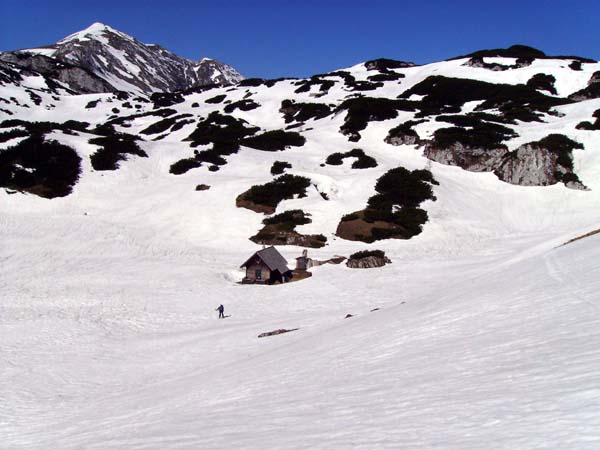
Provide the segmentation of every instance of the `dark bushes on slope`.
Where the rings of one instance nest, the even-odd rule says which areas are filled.
[[[285,174],[272,181],[263,185],[257,185],[253,186],[247,191],[239,196],[238,199],[256,204],[274,208],[284,199],[291,199],[297,196],[302,197],[306,197],[306,190],[310,185],[310,179],[303,177],[289,174]]]
[[[245,146],[264,151],[281,151],[292,146],[300,147],[305,144],[306,140],[303,136],[296,132],[285,131],[281,130],[273,130],[254,136],[243,139],[240,143]]]
[[[557,92],[554,84],[556,80],[554,76],[542,73],[538,73],[533,76],[527,83],[528,87],[539,90],[544,90],[552,94],[557,95]]]
[[[282,100],[280,111],[283,113],[285,122],[289,123],[293,121],[300,122],[304,122],[310,119],[314,119],[317,120],[325,117],[331,114],[331,109],[328,105],[320,103],[297,103],[291,100]]]
[[[62,197],[71,193],[73,187],[79,178],[81,170],[81,159],[72,148],[54,141],[45,141],[41,135],[35,135],[11,147],[0,151],[0,186],[7,188],[31,193],[46,198]]]
[[[596,130],[600,130],[600,108],[593,113],[593,118],[594,116],[595,120],[593,123],[588,121],[580,122],[576,127],[577,129],[582,130],[587,130],[591,131]]]
[[[414,106],[411,102],[403,100],[393,100],[385,98],[358,97],[346,100],[337,107],[337,111],[347,110],[345,121],[339,130],[345,135],[350,136],[349,140],[355,142],[360,140],[360,131],[366,128],[369,121],[381,121],[391,119],[397,117],[398,110],[409,111],[415,111]]]
[[[272,166],[270,171],[272,175],[278,175],[284,173],[285,169],[290,168],[292,168],[292,165],[290,163],[282,161],[275,161]]]
[[[329,165],[341,165],[344,159],[352,157],[359,158],[355,161],[354,161],[351,167],[354,169],[361,169],[375,167],[378,165],[375,159],[365,154],[362,149],[354,149],[348,152],[344,153],[337,152],[328,156],[325,162]]]
[[[88,143],[101,146],[101,149],[92,154],[90,158],[92,166],[95,170],[117,170],[119,166],[119,161],[127,160],[128,154],[144,157],[149,156],[135,142],[139,139],[131,135],[119,133],[109,135],[92,139]]]

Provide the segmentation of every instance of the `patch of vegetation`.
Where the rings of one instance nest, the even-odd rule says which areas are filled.
[[[166,92],[156,92],[151,95],[150,99],[154,104],[154,109],[162,108],[170,106],[181,103],[185,101],[184,97],[182,93],[176,92],[172,93]]]
[[[298,83],[299,87],[293,92],[300,93],[309,92],[313,86],[319,86],[319,91],[322,93],[327,93],[331,87],[335,86],[335,81],[326,79],[323,79],[318,76],[314,76],[307,80],[303,80]]]
[[[302,235],[295,231],[296,226],[307,224],[312,222],[310,218],[301,210],[289,210],[280,214],[267,218],[263,220],[264,228],[249,240],[264,245],[295,245],[314,248],[319,248],[324,246],[327,240],[322,234],[314,235]]]
[[[572,151],[575,149],[584,149],[584,146],[580,143],[576,142],[565,136],[560,134],[550,134],[544,138],[530,145],[537,145],[543,148],[545,148],[558,155],[557,164],[560,165],[569,170],[573,170]]]
[[[289,231],[293,230],[297,226],[306,224],[311,223],[310,218],[301,210],[289,210],[282,213],[267,218],[263,220],[263,224],[268,225],[277,225],[283,229]]]
[[[431,185],[437,183],[430,171],[424,169],[420,170],[410,171],[402,167],[398,167],[389,171],[378,179],[375,188],[377,193],[368,200],[366,209],[344,216],[338,226],[337,234],[344,239],[372,242],[377,240],[393,238],[402,239],[409,239],[422,231],[422,226],[428,219],[427,213],[418,206],[427,199],[436,200]]]
[[[383,82],[361,81],[346,82],[346,85],[350,90],[355,91],[369,91],[374,90],[380,87],[383,87],[384,83]]]
[[[594,82],[590,84],[585,88],[580,90],[568,96],[568,98],[574,101],[582,101],[592,99],[600,98],[600,82]]]
[[[188,117],[192,117],[192,114],[181,114],[176,116],[163,119],[150,125],[146,128],[140,131],[141,134],[149,135],[162,133],[166,131],[172,127],[180,120]],[[182,121],[181,126],[188,122]]]
[[[361,169],[375,167],[378,165],[375,159],[365,154],[363,150],[358,148],[352,150],[345,153],[341,153],[337,152],[332,154],[328,156],[325,162],[329,165],[341,165],[344,159],[352,157],[357,158],[353,163],[351,167],[354,169]]]
[[[258,108],[260,105],[252,100],[248,99],[244,99],[239,101],[228,104],[224,109],[225,113],[229,114],[238,109],[242,111],[249,111]]]
[[[86,122],[81,122],[73,120],[69,120],[63,123],[47,122],[30,122],[18,119],[9,119],[0,123],[0,129],[4,128],[21,127],[26,129],[29,135],[36,136],[42,136],[50,132],[57,130],[62,131],[68,134],[74,131],[86,132],[90,124]]]
[[[291,146],[295,146],[299,147],[305,144],[306,140],[303,136],[296,132],[279,130],[273,130],[254,136],[242,139],[240,143],[245,146],[264,151],[282,151]]]
[[[97,99],[99,100],[95,100],[88,102],[86,106],[84,107],[87,109],[91,109],[96,107],[101,100],[102,99]]]
[[[195,147],[199,145],[206,145],[210,143],[223,142],[237,142],[241,139],[257,132],[260,129],[256,127],[247,127],[248,122],[229,116],[223,115],[215,111],[210,114],[206,119],[199,122],[195,130],[184,140],[192,142],[191,146]]]
[[[64,197],[72,192],[72,188],[78,180],[81,172],[81,159],[72,148],[54,141],[45,141],[42,135],[34,135],[12,147],[0,151],[0,186],[10,189],[33,194],[46,198]]]
[[[414,63],[394,60],[392,59],[380,58],[365,62],[365,66],[367,70],[373,70],[386,71],[390,69],[394,69],[412,67],[416,65]]]
[[[349,137],[350,141],[354,142],[359,141],[361,137],[359,132],[367,127],[368,122],[373,121],[381,121],[396,118],[398,114],[398,110],[409,111],[415,111],[413,102],[402,100],[393,100],[385,98],[359,97],[355,97],[344,101],[337,107],[336,111],[348,110],[344,124],[340,127],[340,132]]]
[[[238,197],[237,202],[238,206],[245,207],[256,210],[255,205],[259,207],[267,207],[261,212],[268,211],[273,212],[281,201],[287,199],[291,199],[297,196],[301,198],[306,196],[306,191],[310,186],[310,179],[305,177],[288,174],[284,174],[270,182],[263,185],[255,185]]]
[[[245,79],[240,81],[238,84],[239,87],[256,87],[260,86],[265,83],[266,80],[262,78],[247,78]]]
[[[283,113],[286,124],[293,121],[300,122],[304,122],[311,119],[317,120],[326,117],[332,113],[331,107],[325,104],[319,103],[297,103],[291,100],[283,100],[279,111]]]
[[[102,171],[105,170],[117,170],[121,161],[127,160],[127,155],[135,155],[141,157],[149,156],[138,146],[136,142],[138,138],[129,134],[119,133],[115,133],[106,136],[94,138],[88,141],[91,144],[98,145],[102,148],[90,156],[92,167],[96,170]]]
[[[448,148],[454,144],[461,144],[465,147],[486,149],[507,148],[502,142],[518,136],[513,130],[505,126],[495,123],[486,122],[481,120],[480,116],[474,115],[444,115],[436,117],[436,121],[447,122],[457,125],[456,127],[444,128],[435,131],[432,143],[436,148]]]
[[[217,104],[222,102],[227,96],[226,94],[222,94],[210,98],[206,100],[205,99],[205,103],[213,104]]]
[[[488,57],[520,58],[534,59],[539,58],[545,58],[547,54],[535,48],[523,45],[513,45],[513,46],[503,49],[502,48],[477,51],[466,55],[456,57],[451,59],[457,59],[477,57],[481,58]]]
[[[412,127],[424,121],[411,121],[409,120],[389,130],[388,134],[384,140],[387,143],[394,145],[406,144],[411,145],[420,143],[420,138],[418,134]]]
[[[479,111],[497,109],[510,120],[535,121],[541,121],[539,112],[547,112],[551,107],[569,103],[570,100],[547,96],[528,86],[524,85],[495,84],[477,80],[443,77],[445,76],[431,76],[401,94],[399,98],[408,98],[414,94],[425,96],[419,103],[419,110],[418,117],[448,113],[459,113],[466,102],[475,101],[484,101],[475,110]]]
[[[171,165],[169,172],[175,175],[180,175],[185,173],[191,169],[201,167],[202,163],[194,158],[186,158],[178,161]]]
[[[15,129],[5,132],[0,132],[0,143],[3,143],[18,137],[25,137],[30,135],[30,134],[27,130],[19,129]]]
[[[582,130],[587,130],[591,131],[596,130],[600,130],[600,108],[593,113],[593,118],[594,116],[595,120],[593,123],[588,121],[580,122],[576,127],[577,129]]]
[[[391,72],[382,73],[374,75],[368,76],[368,81],[375,82],[396,81],[406,77],[404,76],[406,75],[399,73],[389,71]]]
[[[554,76],[542,73],[538,73],[533,76],[527,83],[526,85],[531,88],[539,90],[544,90],[552,94],[557,95],[557,92],[554,84],[556,80]]]
[[[569,68],[575,71],[581,71],[582,69],[582,65],[581,61],[575,60],[569,64]]]
[[[385,257],[385,252],[380,250],[363,250],[365,251],[360,251],[353,254],[349,256],[350,261],[351,260],[355,260],[362,259],[370,257],[383,258]]]
[[[291,170],[292,166],[290,163],[282,161],[275,161],[272,166],[270,171],[272,175],[276,175],[283,174],[285,170],[286,169],[290,168]]]

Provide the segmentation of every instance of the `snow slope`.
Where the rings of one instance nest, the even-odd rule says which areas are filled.
[[[0,190],[0,428],[3,449],[130,449],[245,448],[594,449],[600,447],[600,397],[599,234],[559,248],[573,237],[598,228],[600,205],[600,140],[593,132],[573,129],[600,107],[598,99],[557,107],[561,114],[544,123],[519,123],[519,138],[508,142],[510,149],[551,132],[567,132],[586,146],[574,152],[575,171],[590,191],[569,190],[565,186],[523,187],[500,182],[493,173],[474,173],[428,161],[414,146],[393,147],[382,142],[388,130],[409,117],[405,112],[393,120],[369,123],[359,144],[350,142],[337,131],[343,122],[343,113],[301,127],[307,145],[272,154],[244,148],[216,173],[203,167],[178,176],[167,173],[172,163],[191,154],[190,144],[180,141],[196,127],[193,123],[161,140],[141,142],[149,158],[130,157],[117,171],[92,171],[89,158],[98,148],[87,142],[91,135],[54,132],[49,137],[74,147],[82,158],[83,172],[71,195],[51,200]],[[356,270],[330,265],[315,268],[311,279],[279,286],[241,286],[239,264],[260,247],[247,240],[261,227],[262,215],[235,206],[235,197],[250,186],[272,180],[269,170],[275,159],[293,163],[290,173],[309,176],[331,199],[325,202],[315,189],[305,198],[282,201],[276,212],[299,207],[312,215],[313,223],[298,228],[303,233],[321,232],[328,236],[328,246],[308,253],[322,259],[367,248],[383,248],[393,263],[380,269]],[[334,237],[339,217],[364,206],[378,177],[393,167],[422,168],[428,165],[440,185],[433,188],[438,201],[423,204],[430,217],[422,233],[409,240],[387,240],[368,245]],[[267,130],[283,128],[280,102],[293,94],[292,80],[270,87],[221,88],[189,95],[173,108],[198,118],[223,107],[203,101],[223,92],[234,102],[250,93],[260,108],[231,113]],[[61,96],[59,101],[40,91],[45,107],[20,109],[15,105],[2,106],[29,120],[78,120],[101,124],[120,103],[111,95]],[[390,83],[368,95],[392,97],[435,72],[516,83],[530,78],[536,67],[498,73],[461,66],[461,60],[397,70],[408,74],[400,86]],[[358,145],[377,160],[378,167],[357,171],[347,161],[341,166],[320,166],[329,153],[348,151]],[[585,65],[585,75],[561,68],[561,62],[543,61],[556,76],[560,96],[581,89],[597,65]],[[136,134],[159,118],[143,116],[121,130]],[[348,94],[338,82],[323,101],[338,102]],[[3,96],[28,104],[28,93],[16,87]],[[281,328],[300,328],[292,333],[259,339],[257,334]],[[303,250],[298,247],[279,248],[290,262]],[[367,75],[363,65],[348,69],[359,80]],[[216,306],[224,303],[227,320],[217,320]],[[432,133],[435,122],[420,124],[419,133]],[[298,101],[314,101],[309,92],[295,96]],[[201,182],[212,186],[207,192],[193,190]],[[102,100],[96,108],[84,108],[91,99]]]

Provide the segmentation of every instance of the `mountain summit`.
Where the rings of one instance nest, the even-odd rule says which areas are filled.
[[[118,90],[148,93],[155,92],[171,92],[200,86],[216,84],[223,85],[233,84],[243,79],[242,75],[231,66],[209,58],[204,58],[196,62],[178,56],[158,45],[142,43],[133,37],[102,23],[95,23],[83,30],[72,34],[51,45],[38,48],[1,53],[0,60],[43,73],[63,83],[76,92],[82,93],[99,92],[109,92]]]

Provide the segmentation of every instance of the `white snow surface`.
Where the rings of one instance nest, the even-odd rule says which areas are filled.
[[[430,217],[423,233],[407,241],[389,240],[369,244],[345,241],[333,236],[340,216],[364,207],[377,178],[392,167],[423,168],[429,163],[413,146],[393,147],[382,142],[388,130],[407,119],[402,112],[395,120],[369,123],[358,146],[338,133],[344,114],[305,125],[306,146],[272,154],[244,148],[216,173],[201,168],[176,177],[167,172],[172,163],[191,154],[189,143],[180,142],[196,127],[192,123],[164,140],[141,142],[149,158],[130,157],[117,171],[93,172],[89,158],[98,148],[86,142],[91,136],[54,132],[50,137],[75,148],[82,159],[82,175],[71,196],[49,200],[0,190],[0,447],[10,449],[315,449],[598,449],[600,440],[600,234],[560,247],[567,240],[600,227],[600,139],[591,131],[574,131],[574,126],[600,107],[598,99],[558,108],[563,115],[547,123],[522,124],[512,147],[563,129],[587,147],[575,153],[575,171],[591,191],[570,190],[563,186],[523,187],[501,183],[495,176],[432,163],[437,201],[423,204]],[[330,264],[313,269],[313,278],[278,286],[242,286],[239,266],[259,247],[247,239],[261,228],[262,215],[235,206],[235,197],[250,186],[271,180],[269,170],[275,159],[291,162],[293,174],[308,176],[331,198],[325,202],[314,189],[306,198],[283,201],[276,212],[298,207],[311,214],[313,223],[297,228],[301,232],[326,234],[328,246],[308,253],[319,260],[368,248],[385,250],[393,263],[380,269],[356,270]],[[233,114],[267,130],[285,126],[278,108],[296,87],[288,80],[269,88],[217,89],[191,95],[174,109],[202,117],[221,107],[203,101],[226,91],[232,102],[241,99],[248,89],[261,108]],[[11,107],[17,116],[31,120],[80,120],[98,124],[120,105],[110,94],[62,97],[52,109]],[[444,66],[446,76],[498,77],[504,82],[519,82],[521,77],[459,66],[460,61],[403,69],[402,91]],[[346,162],[341,166],[319,166],[330,153],[358,147],[377,160],[377,168],[356,171]],[[545,61],[555,75],[561,96],[581,88],[588,79]],[[399,87],[394,82],[368,95],[396,97]],[[134,134],[160,118],[138,118],[127,131]],[[325,101],[335,103],[348,94],[336,84]],[[257,334],[281,328],[299,329],[286,334],[258,339]],[[302,248],[278,248],[291,264]],[[28,95],[6,87],[6,95],[27,104]],[[360,80],[368,75],[362,65],[348,69]],[[538,68],[513,70],[526,81]],[[222,303],[229,318],[218,321],[215,308]],[[296,96],[297,101],[314,101],[308,92]],[[199,182],[211,185],[209,191],[194,191]],[[86,103],[99,98],[98,107],[85,110]],[[584,65],[587,76],[599,66]],[[46,106],[51,97],[40,91]]]

